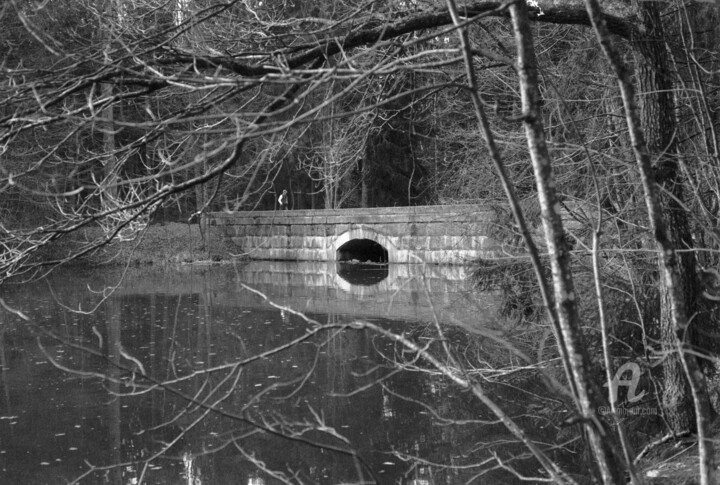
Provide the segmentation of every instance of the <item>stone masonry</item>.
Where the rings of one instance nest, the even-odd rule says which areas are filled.
[[[211,239],[220,238],[238,249],[234,256],[262,260],[331,261],[337,260],[338,249],[353,239],[370,239],[387,249],[389,263],[416,263],[461,264],[478,257],[492,257],[498,250],[496,243],[488,236],[498,217],[492,208],[479,205],[435,206],[279,211],[231,212],[217,212],[208,214],[207,225]]]

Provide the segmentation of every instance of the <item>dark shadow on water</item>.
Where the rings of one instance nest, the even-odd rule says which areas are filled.
[[[352,285],[369,286],[375,285],[388,277],[388,264],[368,263],[346,262],[336,262],[336,269],[338,276]]]

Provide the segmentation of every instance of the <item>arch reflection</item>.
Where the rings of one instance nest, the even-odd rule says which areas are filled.
[[[389,275],[388,264],[372,264],[349,262],[343,262],[341,261],[336,263],[336,272],[338,276],[351,285],[370,286],[377,284],[386,279]]]

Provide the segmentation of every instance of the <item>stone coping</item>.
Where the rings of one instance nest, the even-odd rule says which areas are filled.
[[[212,212],[208,214],[209,219],[217,225],[235,225],[264,223],[285,224],[300,223],[311,224],[352,222],[359,223],[381,222],[389,219],[395,222],[447,222],[455,218],[475,217],[479,214],[495,215],[494,210],[488,205],[452,205],[364,208],[334,209],[320,209],[257,211]]]

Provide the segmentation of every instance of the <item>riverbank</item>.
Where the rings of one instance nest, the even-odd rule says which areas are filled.
[[[231,248],[208,248],[206,235],[202,233],[198,224],[171,222],[150,225],[128,240],[117,239],[98,248],[75,260],[75,263],[90,266],[115,265],[154,265],[201,262],[217,262],[230,258]],[[101,238],[103,234],[99,228],[88,228],[69,237],[65,240],[61,240],[50,248],[52,255],[43,255],[55,257],[59,254],[70,255],[78,252],[86,245]]]

